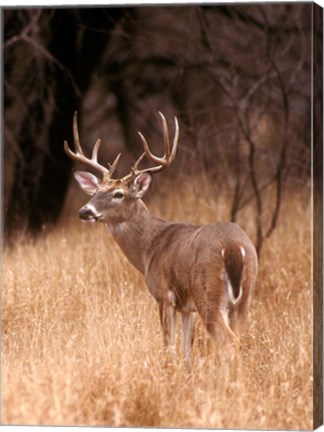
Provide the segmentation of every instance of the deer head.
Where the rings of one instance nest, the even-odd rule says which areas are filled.
[[[158,157],[153,155],[144,136],[139,132],[144,148],[144,152],[137,160],[127,175],[121,178],[116,179],[112,177],[122,154],[118,154],[114,162],[106,167],[98,163],[97,158],[101,141],[98,139],[94,146],[91,158],[86,157],[83,152],[80,143],[77,124],[77,113],[74,114],[73,123],[73,129],[74,143],[76,151],[72,152],[66,140],[63,144],[66,152],[70,158],[91,168],[101,175],[101,179],[89,172],[85,171],[75,171],[74,175],[80,186],[83,191],[92,197],[88,203],[80,209],[79,214],[80,218],[84,220],[94,222],[99,221],[107,223],[118,223],[127,220],[133,209],[136,202],[141,199],[149,188],[152,180],[152,175],[161,171],[169,166],[175,160],[179,134],[179,128],[177,119],[175,117],[175,133],[171,149],[168,128],[166,120],[162,113],[159,112],[162,121],[164,148],[164,157]],[[139,169],[139,165],[145,155],[157,165],[144,169]]]

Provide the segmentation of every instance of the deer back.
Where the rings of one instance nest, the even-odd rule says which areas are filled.
[[[228,277],[234,288],[243,282],[243,278],[248,279],[251,283],[246,285],[252,286],[257,274],[257,258],[254,246],[243,230],[236,224],[224,222],[219,222],[200,227],[191,224],[171,223],[166,223],[153,238],[150,245],[145,272],[146,282],[153,296],[159,300],[167,301],[169,291],[174,292],[177,309],[183,309],[192,298],[195,303],[205,303],[204,297],[210,291],[217,301],[217,297],[223,295],[224,280]],[[250,295],[249,291],[243,294]]]

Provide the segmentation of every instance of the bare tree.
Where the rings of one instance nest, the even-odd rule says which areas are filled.
[[[166,105],[177,114],[186,127],[186,137],[199,155],[206,170],[227,166],[227,181],[233,186],[233,198],[229,216],[235,221],[246,204],[255,206],[256,247],[260,253],[264,239],[270,237],[278,222],[285,183],[285,176],[307,176],[310,159],[309,135],[310,75],[311,8],[307,5],[275,4],[160,9],[158,15],[153,7],[139,11],[131,17],[131,27],[127,19],[127,26],[115,29],[114,42],[109,53],[110,59],[119,64],[117,86],[126,96],[125,110],[136,125],[151,129],[148,111],[159,100],[159,107]],[[265,198],[270,190],[273,195],[271,206],[265,209]],[[299,157],[302,153],[304,159],[301,165]],[[224,169],[220,175],[224,182]],[[110,63],[106,62],[108,72]]]
[[[62,207],[69,180],[72,165],[64,153],[62,145],[63,139],[70,136],[70,121],[74,110],[80,107],[82,96],[90,84],[92,70],[98,65],[101,53],[106,44],[110,29],[123,11],[117,8],[102,13],[97,9],[12,9],[4,10],[4,128],[4,152],[7,177],[5,203],[5,233],[12,234],[21,229],[34,233],[40,232],[45,224],[50,225],[55,223]],[[95,31],[98,27],[106,28],[106,33]]]
[[[71,169],[62,156],[62,140],[70,135],[68,128],[72,115],[67,107],[82,108],[86,97],[107,101],[112,94],[115,102],[112,111],[121,124],[123,145],[131,152],[138,152],[140,143],[133,140],[137,130],[141,130],[150,140],[155,151],[156,134],[154,113],[159,109],[169,115],[177,114],[182,127],[181,146],[187,150],[182,152],[188,158],[191,154],[210,177],[223,182],[233,191],[228,219],[237,220],[247,205],[255,208],[255,235],[258,252],[277,226],[286,185],[308,178],[310,161],[310,82],[311,4],[289,4],[266,4],[175,7],[141,7],[120,9],[58,9],[19,11],[12,16],[6,12],[4,49],[5,55],[5,120],[6,152],[11,151],[16,161],[15,180],[8,210],[8,222],[15,219],[21,208],[25,208],[23,219],[29,211],[29,226],[39,227],[55,213],[50,206],[45,212],[41,202],[47,202],[49,183],[45,161],[53,167],[62,166],[65,183]],[[97,129],[110,114],[106,103],[97,116],[96,103],[91,104],[93,122],[86,129]],[[35,69],[34,79],[31,83],[20,71],[22,62]],[[44,193],[33,198],[35,177],[40,180],[35,182]],[[22,205],[19,193],[23,185],[28,189]],[[57,202],[61,202],[66,190],[57,188]],[[100,82],[99,91],[87,92]],[[106,132],[110,137],[110,124],[108,120]],[[17,108],[21,106],[16,126]],[[57,215],[61,205],[55,205]],[[34,217],[41,210],[39,218]],[[65,39],[62,46],[62,33]]]

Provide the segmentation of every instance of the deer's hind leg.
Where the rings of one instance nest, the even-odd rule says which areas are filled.
[[[239,339],[233,330],[230,325],[229,312],[229,301],[226,290],[224,288],[224,282],[220,277],[215,285],[215,281],[209,281],[207,279],[202,278],[201,282],[200,289],[192,293],[198,312],[208,332],[216,344],[220,352],[227,359],[232,359],[239,346]]]

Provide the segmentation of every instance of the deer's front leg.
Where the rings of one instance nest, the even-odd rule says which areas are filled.
[[[164,348],[168,350],[174,357],[176,353],[176,313],[175,306],[170,302],[160,302],[159,307],[160,321],[162,330],[163,338],[163,342]]]

